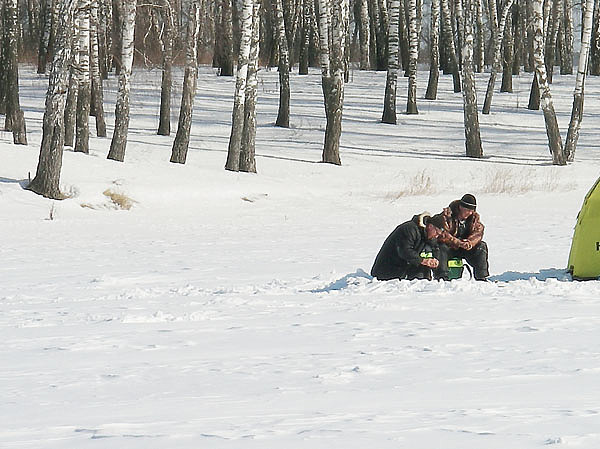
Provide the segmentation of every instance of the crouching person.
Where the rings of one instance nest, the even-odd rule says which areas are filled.
[[[461,199],[452,201],[448,207],[443,210],[442,214],[445,220],[445,232],[438,238],[439,250],[440,271],[446,270],[446,274],[440,273],[440,277],[447,277],[447,260],[453,258],[464,258],[473,268],[475,280],[486,280],[489,275],[488,254],[487,244],[483,240],[484,227],[476,210],[476,198],[470,194],[465,194]]]
[[[431,217],[427,212],[419,215],[415,215],[411,220],[401,224],[388,236],[376,257],[374,264],[371,270],[371,275],[380,280],[403,279],[431,279],[432,277],[439,278],[438,268],[440,263],[437,258],[439,250],[436,238],[442,233],[445,222],[444,217],[440,214]],[[445,274],[447,278],[447,265]]]

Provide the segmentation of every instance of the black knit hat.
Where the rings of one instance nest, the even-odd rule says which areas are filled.
[[[476,198],[471,194],[466,194],[461,198],[460,202],[460,205],[465,208],[473,210],[475,210],[477,205],[476,200]]]
[[[436,214],[436,215],[429,217],[427,221],[427,224],[431,224],[441,230],[444,230],[445,223],[445,219],[443,215],[441,214]]]

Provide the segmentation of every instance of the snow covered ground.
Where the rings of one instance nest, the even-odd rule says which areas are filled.
[[[160,75],[155,71],[137,70],[132,93],[132,118],[125,164],[106,160],[110,139],[92,138],[90,156],[65,151],[62,177],[63,189],[74,197],[60,202],[47,200],[21,188],[37,165],[46,80],[25,66],[21,73],[21,102],[27,119],[29,147],[13,147],[11,134],[0,131],[0,423],[0,448],[298,448],[523,449],[547,446],[593,448],[600,446],[600,282],[571,282],[565,271],[574,222],[584,196],[600,173],[600,79],[590,78],[586,87],[586,111],[575,163],[559,168],[551,166],[542,112],[526,110],[531,75],[514,77],[514,94],[495,94],[492,115],[480,116],[485,159],[465,159],[461,95],[452,93],[450,77],[442,77],[437,102],[419,101],[419,116],[400,115],[397,127],[379,123],[386,74],[353,71],[346,92],[340,167],[319,163],[323,138],[324,114],[318,71],[307,77],[292,76],[291,129],[276,129],[277,72],[261,71],[256,175],[225,172],[234,80],[218,78],[205,66],[199,79],[190,152],[185,166],[168,163],[173,137],[156,136]],[[374,282],[367,273],[382,242],[396,225],[425,210],[436,212],[467,191],[476,194],[490,249],[490,271],[497,283],[404,281]],[[556,76],[552,89],[563,137],[568,126],[575,77]],[[116,81],[106,83],[107,123],[112,134]],[[130,210],[118,210],[103,192],[122,193],[135,202]],[[401,80],[397,110],[404,111],[406,79]],[[173,124],[175,130],[180,90],[175,90]],[[420,74],[419,98],[423,98],[427,74]],[[488,77],[478,76],[480,98]]]

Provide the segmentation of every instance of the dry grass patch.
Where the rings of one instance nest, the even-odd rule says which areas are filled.
[[[404,181],[404,186],[393,192],[388,193],[386,196],[389,200],[394,201],[404,197],[431,194],[437,192],[437,190],[434,186],[431,176],[430,177],[424,169]]]
[[[533,191],[551,192],[562,190],[571,190],[576,188],[576,183],[571,182],[560,184],[561,174],[558,169],[546,170],[540,171],[533,168],[500,168],[488,170],[484,183],[480,191],[483,193],[495,193],[522,194]]]
[[[86,208],[97,210],[102,209],[125,210],[129,210],[133,207],[136,202],[132,199],[123,193],[116,191],[112,189],[108,189],[103,192],[104,197],[105,195],[109,201],[108,203],[97,204],[85,203],[81,203],[81,207]]]

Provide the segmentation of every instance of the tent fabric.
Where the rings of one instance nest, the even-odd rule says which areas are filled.
[[[595,279],[600,277],[600,177],[587,194],[585,198],[581,209],[577,217],[568,263],[568,270],[571,272],[574,279]]]

